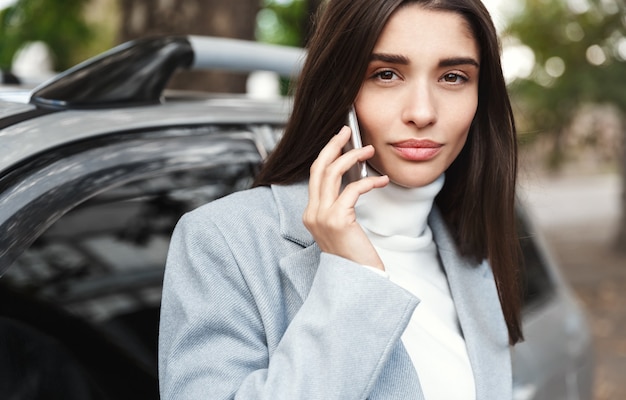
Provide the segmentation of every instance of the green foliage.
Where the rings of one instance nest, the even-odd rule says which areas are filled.
[[[292,46],[301,46],[304,35],[305,24],[307,17],[307,2],[304,0],[264,0],[264,6],[257,16],[257,39],[264,42]]]
[[[512,19],[505,34],[517,38],[535,53],[535,65],[530,77],[515,80],[510,86],[513,97],[523,105],[525,118],[529,121],[529,130],[558,132],[571,121],[579,106],[586,103],[611,103],[626,111],[626,87],[624,81],[626,66],[626,7],[622,1],[592,0],[524,0],[523,11]]]
[[[14,55],[24,44],[33,41],[42,41],[48,45],[54,57],[53,61],[55,70],[63,70],[80,61],[80,57],[77,56],[93,37],[94,33],[83,17],[83,8],[90,1],[86,0],[18,0],[14,5],[0,11],[0,69],[10,69]]]

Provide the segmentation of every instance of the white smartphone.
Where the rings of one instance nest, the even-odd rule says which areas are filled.
[[[357,149],[362,147],[362,143],[360,131],[357,117],[354,106],[352,105],[349,110],[346,123],[351,130],[351,138],[344,148],[344,153],[353,149]],[[344,180],[345,184],[367,177],[367,172],[366,163],[360,161],[348,170],[344,176]]]

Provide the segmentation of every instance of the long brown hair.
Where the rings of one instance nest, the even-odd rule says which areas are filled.
[[[308,179],[310,167],[320,151],[345,122],[347,111],[359,92],[372,50],[389,17],[401,6],[415,3],[425,8],[458,13],[466,20],[480,48],[481,63],[479,80],[478,107],[464,148],[446,172],[446,182],[436,201],[455,239],[461,254],[476,261],[488,259],[492,268],[511,344],[522,340],[519,247],[515,224],[515,192],[517,169],[517,145],[514,119],[501,68],[499,43],[495,28],[488,12],[480,0],[331,0],[326,7],[308,46],[308,55],[294,93],[294,107],[282,139],[266,162],[254,185],[289,184]]]

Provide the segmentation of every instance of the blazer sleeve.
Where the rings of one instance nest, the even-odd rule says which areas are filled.
[[[165,273],[159,339],[159,371],[161,398],[166,399],[360,399],[366,398],[405,328],[418,301],[415,297],[383,277],[346,259],[323,253],[308,296],[285,330],[276,348],[270,353],[266,339],[267,331],[276,327],[265,326],[264,313],[283,310],[263,310],[263,304],[252,293],[247,282],[251,277],[243,274],[229,245],[218,228],[188,217],[182,217],[173,235]],[[268,288],[268,293],[278,293],[278,289]]]

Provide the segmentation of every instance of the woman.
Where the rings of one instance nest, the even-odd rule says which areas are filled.
[[[183,217],[174,234],[165,275],[160,334],[160,377],[162,398],[381,399],[504,399],[512,397],[509,345],[522,339],[514,209],[516,165],[515,127],[501,70],[495,28],[480,0],[330,0],[309,46],[308,57],[295,92],[294,108],[283,138],[256,181],[256,188],[211,203]],[[341,154],[351,132],[343,124],[352,103],[359,118],[365,147]],[[342,176],[358,161],[367,161],[370,176],[343,186]]]

